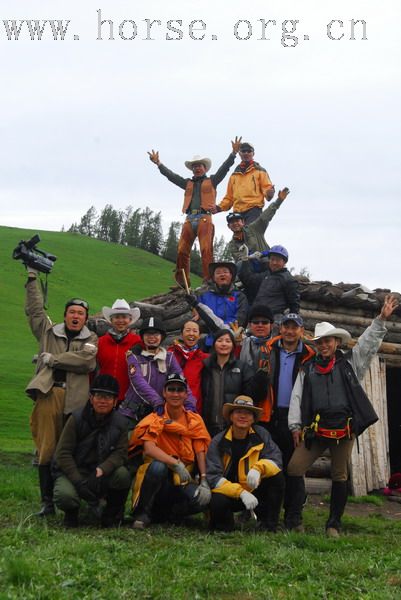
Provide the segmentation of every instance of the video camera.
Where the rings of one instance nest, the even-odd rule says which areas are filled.
[[[54,264],[57,259],[57,257],[37,248],[36,246],[40,241],[40,236],[37,234],[27,241],[21,240],[17,246],[13,251],[12,258],[16,260],[21,260],[25,266],[29,267],[46,274],[50,273]]]

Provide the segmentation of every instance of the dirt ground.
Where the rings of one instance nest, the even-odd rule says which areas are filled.
[[[379,506],[367,502],[361,503],[356,503],[348,502],[346,507],[345,514],[351,516],[358,516],[365,517],[371,514],[380,515],[390,519],[401,520],[401,497],[391,497],[395,500],[389,500],[386,496],[381,496],[383,499],[383,505]],[[323,496],[316,494],[309,494],[307,502],[309,506],[315,506],[328,507],[328,503],[323,500]]]

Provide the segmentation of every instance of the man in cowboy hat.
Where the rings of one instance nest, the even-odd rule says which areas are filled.
[[[166,330],[162,322],[158,318],[150,317],[143,321],[141,328],[139,332],[142,342],[142,346],[138,346],[127,352],[127,364],[129,380],[129,386],[124,400],[119,407],[120,412],[128,419],[130,429],[145,416],[154,411],[161,415],[164,409],[164,401],[163,394],[164,384],[169,374],[174,373],[181,373],[182,371],[173,353],[162,347],[162,342],[166,336]],[[190,390],[184,403],[186,409],[196,412],[196,399]]]
[[[137,455],[139,450],[143,455],[144,463],[140,466],[136,474],[133,495],[134,520],[133,527],[137,529],[144,529],[154,520],[178,519],[204,510],[209,503],[211,494],[206,478],[205,457],[210,438],[201,416],[185,409],[185,403],[188,393],[187,381],[181,373],[170,373],[165,381],[162,394],[165,401],[163,414],[159,415],[152,413],[139,422],[132,434],[129,445],[129,452],[131,456]],[[199,478],[199,484],[192,478],[197,471]]]
[[[37,271],[28,266],[28,280],[26,284],[26,312],[31,330],[40,345],[35,374],[26,388],[26,393],[35,401],[30,422],[32,434],[38,454],[38,469],[42,506],[38,516],[54,515],[53,492],[53,482],[50,466],[53,455],[67,417],[72,411],[84,406],[88,399],[89,385],[89,373],[96,368],[97,336],[86,327],[89,308],[88,303],[80,298],[73,298],[65,304],[63,323],[57,324],[52,323],[45,310],[42,296],[37,279]]]
[[[228,210],[232,207],[233,211],[241,214],[246,225],[248,225],[260,216],[264,205],[265,199],[270,200],[274,197],[274,187],[266,170],[258,163],[254,161],[254,146],[247,142],[242,142],[239,147],[239,153],[241,158],[241,162],[236,168],[230,177],[227,188],[226,195],[217,207],[217,211],[224,211]]]
[[[302,485],[304,474],[325,449],[329,449],[331,457],[331,467],[332,485],[329,517],[326,523],[326,532],[329,537],[339,537],[342,516],[345,508],[348,492],[348,465],[354,441],[366,428],[376,422],[378,418],[360,383],[380,345],[387,331],[384,321],[389,318],[398,305],[397,299],[392,295],[386,295],[380,314],[365,331],[352,349],[344,353],[338,347],[351,339],[350,334],[344,329],[336,327],[327,322],[316,323],[314,340],[318,354],[298,374],[291,397],[288,420],[289,426],[293,436],[295,450],[288,466],[288,475],[299,478],[301,485],[296,496],[293,500],[301,514],[305,494]]]
[[[276,532],[284,489],[284,479],[281,471],[282,461],[280,451],[267,431],[262,427],[255,425],[262,411],[253,405],[253,400],[247,396],[238,396],[233,402],[224,404],[223,415],[229,425],[225,430],[214,437],[207,452],[206,463],[207,478],[212,491],[212,498],[210,504],[210,528],[214,530],[231,531],[234,527],[233,513],[245,510],[255,511],[260,523],[260,528],[267,531]]]
[[[208,269],[210,281],[206,289],[201,287],[196,295],[196,300],[191,304],[195,307],[199,303],[209,308],[217,319],[215,330],[219,329],[225,325],[229,326],[233,324],[242,328],[246,326],[248,315],[248,303],[245,294],[239,290],[235,289],[234,282],[236,275],[236,267],[234,263],[226,261],[211,262]],[[213,342],[211,333],[205,340],[205,347],[210,348]],[[187,301],[191,303],[191,297],[187,297]]]
[[[242,139],[236,137],[232,143],[232,151],[226,160],[215,173],[208,177],[206,173],[211,169],[211,159],[198,155],[185,162],[185,166],[193,173],[193,178],[185,178],[171,171],[161,163],[158,152],[153,150],[148,153],[151,161],[158,166],[160,172],[173,183],[185,191],[182,211],[186,216],[181,233],[177,251],[176,274],[176,281],[183,286],[182,270],[184,270],[188,284],[190,280],[190,252],[197,236],[198,237],[202,261],[203,279],[208,280],[208,266],[213,260],[213,246],[214,228],[211,215],[216,212],[216,187],[222,181],[233,164]]]
[[[141,337],[133,332],[131,328],[140,316],[140,312],[139,308],[131,308],[125,299],[117,299],[113,304],[111,308],[107,306],[103,307],[103,316],[110,325],[110,327],[106,334],[99,338],[97,360],[99,374],[109,374],[116,378],[119,384],[119,394],[117,400],[118,405],[124,399],[129,383],[126,356],[127,351],[136,345],[142,342]]]

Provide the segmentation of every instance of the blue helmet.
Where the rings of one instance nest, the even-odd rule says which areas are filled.
[[[283,246],[279,245],[275,245],[270,248],[268,255],[269,256],[272,254],[276,254],[284,258],[286,263],[288,261],[289,255],[287,249]]]

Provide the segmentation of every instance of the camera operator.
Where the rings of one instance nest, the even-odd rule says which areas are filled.
[[[89,306],[86,301],[76,298],[69,300],[65,306],[63,323],[54,325],[45,312],[42,293],[36,280],[38,271],[27,265],[28,279],[26,286],[26,303],[25,310],[33,334],[39,342],[39,350],[36,373],[26,388],[26,392],[35,402],[31,417],[31,431],[38,452],[39,474],[42,507],[38,515],[43,516],[54,514],[53,493],[53,481],[50,469],[50,463],[67,416],[73,411],[83,407],[87,402],[89,390],[89,373],[96,368],[97,336],[86,327]]]

